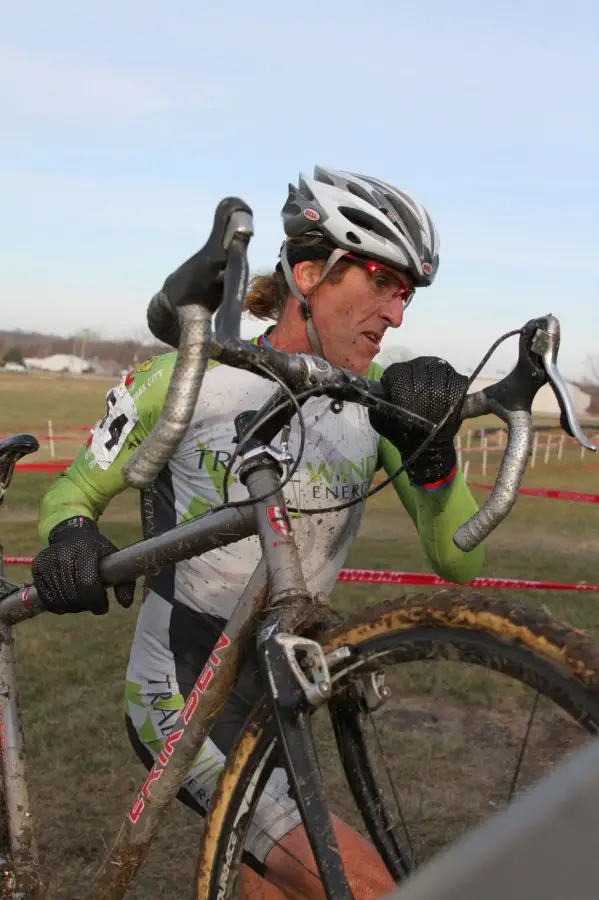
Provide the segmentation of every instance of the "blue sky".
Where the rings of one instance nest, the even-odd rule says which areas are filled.
[[[146,304],[168,273],[202,244],[210,229],[214,207],[224,195],[239,194],[253,207],[257,232],[250,249],[253,269],[268,269],[275,261],[281,239],[280,211],[290,181],[317,164],[372,174],[411,190],[430,210],[441,234],[441,266],[435,286],[418,293],[401,329],[385,341],[419,353],[440,354],[463,370],[474,365],[496,336],[550,311],[562,320],[562,369],[569,378],[583,373],[585,356],[599,352],[599,118],[597,114],[599,7],[595,0],[511,0],[496,4],[457,0],[372,0],[366,5],[345,1],[191,3],[187,0],[87,3],[59,0],[46,4],[24,0],[3,10],[0,37],[0,196],[0,257],[2,326],[66,333],[87,325],[110,337],[144,333]],[[511,364],[514,341],[490,368],[498,371]],[[261,327],[252,322],[245,333],[257,333]]]

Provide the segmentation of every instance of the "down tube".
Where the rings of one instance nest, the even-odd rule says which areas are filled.
[[[165,565],[188,559],[241,540],[256,532],[254,511],[250,506],[216,510],[150,538],[145,539],[115,552],[104,558],[100,564],[101,577],[105,584],[110,585],[123,581],[134,580],[150,571],[155,571]],[[0,600],[0,621],[12,626],[39,614],[43,609],[33,585],[20,585],[14,592]]]
[[[250,648],[257,618],[265,606],[268,594],[268,584],[265,562],[261,560],[190,694],[177,722],[132,806],[109,856],[95,880],[90,900],[120,900],[129,888],[157,830],[164,812],[177,793],[194,758],[207,735],[213,719],[220,711],[237,677],[241,665]]]

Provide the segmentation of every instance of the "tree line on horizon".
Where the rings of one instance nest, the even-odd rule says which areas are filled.
[[[20,330],[0,330],[0,362],[22,363],[26,358],[43,358],[57,354],[73,355],[90,361],[97,360],[106,364],[114,364],[120,368],[130,368],[150,356],[159,354],[172,349],[161,343],[149,340],[144,336],[139,338],[133,337],[120,340],[108,340],[89,330],[65,336]]]

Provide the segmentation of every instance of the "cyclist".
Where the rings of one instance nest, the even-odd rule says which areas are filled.
[[[385,372],[372,362],[388,329],[399,327],[417,288],[431,285],[438,267],[438,235],[426,210],[407,193],[374,178],[316,168],[312,180],[301,175],[282,210],[285,238],[274,272],[252,278],[245,305],[250,314],[275,321],[258,342],[289,352],[311,352],[356,372],[382,379],[396,402],[437,423],[464,390],[467,380],[441,359],[429,357],[391,365]],[[127,730],[139,758],[151,767],[261,554],[256,536],[152,573],[147,580],[128,667],[125,702]],[[108,394],[107,411],[71,466],[44,495],[38,529],[49,545],[34,560],[33,579],[44,607],[55,613],[108,611],[108,598],[98,576],[98,559],[115,548],[95,524],[108,502],[126,487],[122,467],[158,419],[176,357],[175,351],[145,361]],[[298,509],[330,506],[337,501],[359,500],[351,507],[314,516],[296,515],[293,523],[309,590],[332,590],[363,514],[363,501],[377,467],[391,473],[421,444],[422,433],[400,429],[390,418],[358,406],[315,397],[305,403],[306,445],[300,468],[285,490],[289,504]],[[151,489],[141,495],[143,534],[148,537],[199,515],[223,501],[223,474],[234,447],[233,419],[241,410],[258,409],[274,390],[271,382],[241,370],[213,364],[206,373],[197,408],[184,440]],[[464,554],[453,544],[452,534],[477,508],[456,463],[454,440],[460,421],[456,411],[433,441],[393,483],[398,497],[416,527],[425,556],[438,574],[453,582],[468,582],[481,570],[483,550]],[[247,843],[239,896],[273,897],[323,896],[317,880],[304,869],[314,865],[283,768],[275,771],[260,802]],[[179,797],[204,814],[226,756],[260,690],[254,663],[249,660],[242,677],[193,764]],[[355,897],[379,896],[392,886],[389,876],[365,841],[340,821],[334,821]],[[134,584],[116,586],[116,599],[125,607],[132,605]],[[247,496],[244,486],[232,479],[230,500]],[[289,444],[292,451],[298,446],[299,429],[294,419]]]

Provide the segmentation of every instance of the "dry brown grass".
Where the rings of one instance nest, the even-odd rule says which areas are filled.
[[[110,845],[129,801],[143,774],[124,733],[121,697],[127,656],[135,621],[135,612],[118,609],[99,619],[87,615],[59,618],[44,616],[20,627],[16,634],[22,702],[34,812],[39,829],[42,858],[57,884],[83,884]],[[514,734],[522,725],[526,708],[477,677],[450,680],[443,697],[434,699],[415,683],[408,689],[397,684],[385,726],[396,748],[401,741],[402,782],[407,788],[423,782],[423,764],[430,759],[431,734],[436,748],[434,764],[427,779],[425,848],[435,845],[446,833],[443,824],[467,784],[472,793],[472,815],[476,817],[491,782],[504,764]],[[509,520],[488,540],[486,574],[599,582],[599,506],[522,497]],[[1,375],[3,410],[0,432],[27,430],[51,417],[63,424],[89,423],[101,414],[108,381]],[[348,566],[422,571],[425,567],[415,532],[388,490],[372,500],[359,536],[347,561]],[[194,815],[176,806],[169,815],[168,822],[131,898],[157,900],[165,895],[190,896],[190,883],[201,827]],[[0,516],[0,538],[7,554],[30,554],[40,547],[35,531],[35,509],[49,477],[41,473],[19,473]],[[511,592],[514,600],[547,606],[551,612],[599,637],[599,595],[548,591]],[[580,467],[580,452],[569,449],[563,462],[573,469],[540,465],[527,476],[527,484],[599,493],[599,471]],[[121,546],[138,538],[135,495],[119,497],[106,519],[106,532]],[[405,592],[397,588],[345,584],[337,586],[333,598],[340,608],[351,609]],[[548,719],[537,740],[537,758],[542,769],[547,751],[561,747],[561,733]],[[57,900],[81,900],[88,895],[83,887],[69,889],[56,887],[52,895]],[[458,832],[470,822],[468,810],[462,810],[455,826]],[[330,778],[339,769],[328,743]],[[27,580],[28,570],[12,568],[10,576]],[[508,707],[501,714],[497,690]],[[480,502],[488,495],[483,491],[475,491]]]

